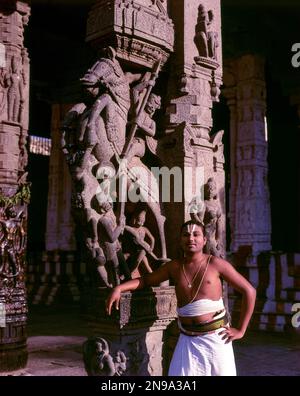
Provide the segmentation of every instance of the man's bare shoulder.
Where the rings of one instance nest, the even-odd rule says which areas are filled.
[[[182,264],[182,260],[178,259],[175,259],[170,261],[165,264],[169,272],[170,273],[175,272],[180,268]]]
[[[232,264],[226,260],[223,259],[219,257],[213,256],[212,255],[210,262],[211,266],[215,268],[219,273],[223,273],[229,266],[232,267]]]

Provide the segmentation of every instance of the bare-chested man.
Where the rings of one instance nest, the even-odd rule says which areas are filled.
[[[222,259],[204,254],[203,249],[206,242],[203,225],[196,221],[189,221],[182,226],[181,235],[181,246],[185,254],[184,259],[171,261],[145,277],[129,281],[113,289],[107,301],[107,311],[110,316],[113,303],[118,310],[121,292],[131,291],[145,287],[156,286],[169,279],[174,283],[177,298],[178,310],[178,323],[181,333],[169,369],[169,376],[236,376],[236,370],[232,345],[232,341],[243,338],[254,309],[256,292],[249,282],[234,269],[231,264]],[[227,322],[225,309],[222,297],[222,278],[243,295],[239,324],[235,327],[231,327]]]

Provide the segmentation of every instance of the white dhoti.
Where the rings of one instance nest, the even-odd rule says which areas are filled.
[[[170,366],[168,376],[236,376],[236,369],[234,356],[232,342],[227,344],[218,333],[223,329],[219,329],[214,332],[205,334],[200,336],[188,336],[181,333],[177,343]]]

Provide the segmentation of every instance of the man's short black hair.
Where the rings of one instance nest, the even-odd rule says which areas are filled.
[[[182,233],[183,229],[190,225],[196,225],[200,227],[202,230],[204,236],[205,234],[205,227],[204,223],[200,222],[196,220],[190,220],[186,222],[185,222],[181,227],[180,233]]]

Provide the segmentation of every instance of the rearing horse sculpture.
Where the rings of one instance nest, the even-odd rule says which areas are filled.
[[[84,95],[83,102],[76,105],[68,112],[64,121],[63,128],[64,132],[62,142],[73,180],[78,207],[82,221],[81,226],[90,226],[84,241],[93,258],[96,248],[98,258],[102,255],[97,242],[97,229],[96,225],[101,215],[95,208],[93,204],[99,188],[99,183],[96,177],[97,169],[108,164],[117,168],[119,164],[121,155],[126,143],[126,127],[128,120],[128,116],[131,105],[130,90],[130,84],[141,79],[141,74],[124,73],[118,61],[114,50],[109,48],[107,57],[99,59],[95,64],[84,76],[81,80]],[[147,186],[149,180],[140,180],[141,186],[146,204],[151,210],[156,220],[159,232],[162,257],[166,257],[166,248],[164,230],[164,224],[165,218],[161,214],[160,202],[153,202],[151,190]],[[130,161],[126,171],[128,178],[128,188],[136,181],[136,177],[130,172],[131,162],[136,166],[135,161]],[[140,163],[146,172],[151,173],[149,169]],[[106,260],[97,259],[102,263]]]

